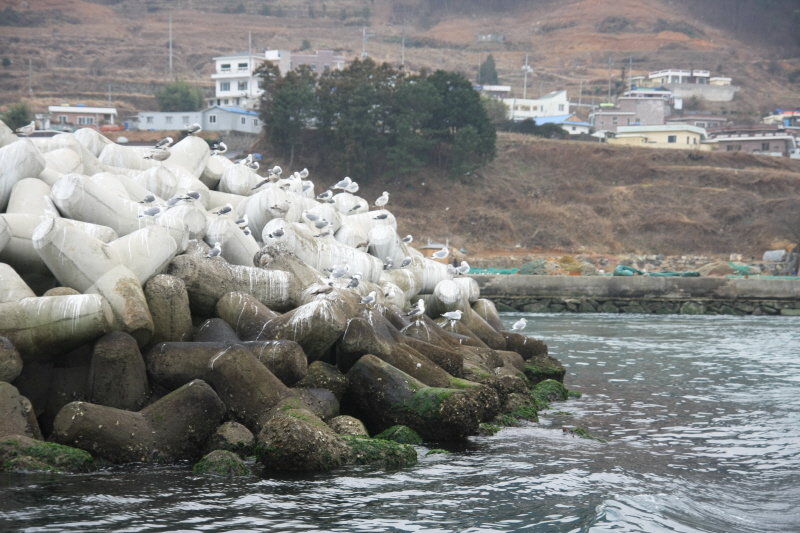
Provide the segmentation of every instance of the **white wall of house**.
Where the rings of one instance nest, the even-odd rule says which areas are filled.
[[[257,113],[249,111],[239,110],[234,111],[220,107],[210,107],[202,112],[202,120],[201,124],[203,128],[209,131],[234,131],[246,133],[256,134],[260,133],[262,126],[261,121]]]
[[[137,130],[149,131],[180,130],[185,129],[186,125],[190,125],[196,123],[201,124],[202,118],[202,112],[198,111],[194,112],[138,112]],[[131,130],[133,125],[129,124]]]
[[[511,120],[519,121],[531,118],[551,116],[565,115],[570,113],[570,104],[567,98],[567,93],[564,89],[563,91],[556,91],[538,99],[505,98],[501,100],[509,107],[508,118]]]

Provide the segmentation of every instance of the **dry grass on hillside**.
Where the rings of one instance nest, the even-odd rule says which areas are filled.
[[[392,182],[377,180],[363,184],[361,195],[370,201],[385,189],[392,193],[390,206],[397,218],[400,233],[410,232],[419,240],[451,240],[455,246],[477,252],[495,249],[560,250],[571,252],[630,252],[675,254],[694,253],[740,253],[758,255],[774,240],[786,236],[773,216],[775,202],[800,202],[800,162],[746,154],[702,153],[703,159],[694,162],[686,156],[691,152],[619,147],[590,143],[539,140],[519,135],[500,134],[497,160],[466,182],[440,177],[413,177]]]

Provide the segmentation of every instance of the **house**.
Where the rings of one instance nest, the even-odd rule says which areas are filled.
[[[618,126],[616,135],[606,140],[610,144],[656,148],[704,150],[711,150],[711,147],[703,143],[708,136],[705,129],[683,124],[674,125],[626,126]]]
[[[670,69],[650,72],[647,76],[637,76],[631,78],[631,90],[649,87],[664,87],[672,91],[675,97],[685,99],[695,97],[710,101],[731,101],[739,88],[732,86],[732,78],[720,76],[712,77],[710,71],[698,69]]]
[[[570,113],[570,104],[567,98],[567,90],[561,90],[552,92],[538,99],[503,98],[502,101],[508,106],[509,110],[508,119],[515,121],[521,121],[530,118],[535,119],[541,117],[565,115]]]
[[[136,122],[139,130],[163,131],[168,130],[183,130],[187,125],[198,123],[205,131],[223,131],[228,132],[233,131],[246,133],[257,134],[261,131],[262,125],[258,113],[237,107],[217,106],[212,106],[202,111],[188,112],[139,112]]]
[[[652,97],[624,96],[617,99],[617,107],[609,108],[601,108],[590,115],[590,123],[598,130],[616,132],[620,126],[652,126],[665,124],[665,117],[672,113],[668,98],[664,97]]]
[[[691,114],[689,115],[685,115],[670,117],[665,120],[665,124],[686,124],[702,128],[716,128],[724,126],[730,121],[726,116],[720,115],[696,114]]]
[[[511,86],[505,85],[476,85],[472,87],[478,91],[482,94],[491,97],[500,99],[509,98],[511,91]]]
[[[731,152],[738,151],[764,155],[794,157],[797,153],[797,140],[791,131],[787,131],[783,126],[762,124],[746,126],[727,126],[710,130],[708,143],[720,151]]]
[[[777,109],[774,114],[766,117],[761,122],[765,124],[782,125],[787,128],[800,128],[800,111],[793,111]]]
[[[57,106],[49,106],[48,109],[51,117],[50,122],[53,128],[64,131],[72,131],[78,127],[86,127],[97,130],[104,129],[100,126],[110,125],[114,125],[117,114],[116,109],[111,107],[88,107],[81,104],[74,106],[65,105]]]
[[[537,126],[540,126],[548,124],[554,124],[560,126],[571,135],[589,134],[591,129],[591,124],[580,120],[581,119],[574,114],[567,115],[564,115],[548,117],[541,117],[534,119]]]
[[[266,50],[262,56],[246,51],[224,56],[214,57],[216,71],[211,76],[215,83],[215,97],[208,100],[208,106],[241,107],[247,109],[255,109],[258,104],[258,99],[263,92],[262,81],[255,71],[267,61],[278,66],[281,76],[289,71],[302,65],[309,65],[316,74],[321,74],[327,69],[336,70],[344,68],[345,60],[343,56],[334,54],[333,50],[319,50],[312,54],[294,53],[287,50]]]

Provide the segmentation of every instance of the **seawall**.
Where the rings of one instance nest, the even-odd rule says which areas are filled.
[[[650,277],[569,276],[484,275],[475,275],[482,296],[493,300],[501,309],[534,312],[590,312],[676,314],[756,314],[800,316],[800,280],[744,278],[672,278]]]

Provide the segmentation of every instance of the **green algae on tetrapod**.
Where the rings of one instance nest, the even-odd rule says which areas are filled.
[[[250,475],[250,470],[239,456],[231,452],[223,450],[215,450],[202,458],[192,468],[192,473],[203,475],[234,476],[232,477]]]
[[[391,468],[408,466],[417,462],[417,451],[410,445],[383,439],[355,436],[341,436],[352,451],[352,463],[362,465],[378,465]]]
[[[535,385],[530,393],[533,400],[536,406],[537,410],[549,409],[549,403],[553,401],[566,401],[569,397],[569,390],[561,383],[554,380],[545,380]]]
[[[423,443],[423,440],[417,432],[407,426],[398,424],[387,429],[374,437],[376,439],[381,439],[403,444],[419,445]]]
[[[19,470],[41,470],[55,472],[85,472],[93,470],[95,466],[93,457],[86,451],[64,445],[36,440],[25,436],[14,435],[3,438],[0,442],[0,472]]]

